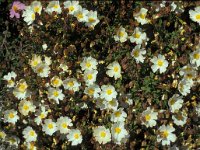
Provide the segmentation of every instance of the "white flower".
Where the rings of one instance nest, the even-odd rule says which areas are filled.
[[[121,142],[125,137],[126,139],[126,137],[128,134],[127,130],[124,128],[124,122],[118,122],[114,124],[113,124],[111,128],[112,139],[113,139],[116,144],[121,144]]]
[[[62,93],[62,89],[56,88],[50,88],[52,87],[48,88],[48,98],[53,100],[56,101],[57,104],[59,104],[59,100],[63,100],[64,98],[64,94]]]
[[[15,79],[17,75],[16,74],[16,73],[12,71],[10,72],[6,75],[3,76],[3,80],[6,80],[7,82],[7,87],[12,88],[10,87],[14,87],[15,83]]]
[[[182,106],[183,105],[183,101],[182,96],[178,95],[180,94],[175,94],[172,96],[173,97],[169,99],[168,104],[170,108],[170,111],[174,113],[174,112],[179,110]]]
[[[115,79],[115,80],[121,77],[121,68],[120,64],[116,61],[114,61],[114,62],[109,64],[107,67],[108,71],[107,69],[106,74],[110,77],[114,77]]]
[[[178,89],[181,94],[185,96],[190,93],[191,83],[184,79],[180,81],[178,85]]]
[[[186,123],[187,119],[187,117],[186,113],[181,112],[181,113],[174,114],[172,117],[172,118],[174,122],[174,124],[176,124],[178,126],[182,126]]]
[[[154,56],[150,61],[154,64],[151,66],[153,72],[155,73],[158,69],[160,72],[161,73],[165,72],[168,65],[168,61],[166,60],[164,55],[159,54],[158,57]]]
[[[142,44],[144,40],[145,42],[147,40],[146,33],[141,31],[143,30],[142,29],[138,27],[136,27],[133,34],[132,34],[129,38],[131,42],[131,43]]]
[[[71,123],[72,121],[69,117],[65,117],[61,116],[62,117],[58,118],[56,123],[57,125],[57,127],[60,132],[60,133],[64,134],[68,133],[70,129],[67,127],[70,127],[74,125]]]
[[[19,138],[15,136],[10,136],[12,137],[8,137],[6,141],[11,145],[18,147],[19,143],[20,143],[20,139]]]
[[[127,103],[130,105],[134,104],[133,103],[133,99],[129,98],[126,100],[126,104]]]
[[[111,141],[111,134],[109,129],[107,129],[103,126],[99,126],[93,129],[93,136],[94,136],[96,141],[97,141],[101,144],[105,144]]]
[[[88,15],[89,11],[83,8],[79,8],[79,10],[77,10],[74,14],[74,15],[77,19],[79,22],[87,22],[88,18],[87,13]]]
[[[152,127],[156,125],[156,122],[158,113],[153,111],[155,110],[154,109],[150,109],[150,106],[149,108],[148,106],[146,110],[142,112],[142,124],[143,124],[147,127]]]
[[[45,118],[44,123],[42,126],[42,131],[51,136],[53,135],[53,133],[57,131],[57,127],[55,122],[52,121],[52,119],[46,119]]]
[[[34,12],[39,14],[40,15],[42,10],[42,6],[40,1],[33,1],[31,4],[31,6]]]
[[[171,4],[171,11],[176,11],[174,10],[178,7],[177,6],[173,1]]]
[[[102,89],[100,97],[103,99],[108,100],[106,101],[112,100],[112,99],[117,97],[117,92],[115,90],[114,86],[110,85],[102,85],[101,88]]]
[[[29,126],[25,128],[22,133],[24,138],[25,138],[26,142],[30,142],[35,141],[37,140],[37,136],[36,132],[32,129],[33,128]]]
[[[21,100],[18,107],[19,111],[22,115],[26,116],[30,113],[28,112],[35,112],[36,105],[35,107],[31,101],[23,100]]]
[[[36,147],[34,142],[27,142],[25,143],[27,150],[37,150],[37,147]]]
[[[46,111],[44,106],[41,106],[41,110],[39,111],[37,116],[34,120],[38,126],[39,125],[40,125],[43,119],[47,117],[48,113],[48,111]]]
[[[35,54],[33,55],[31,60],[29,60],[29,64],[30,64],[33,70],[42,62],[41,57]]]
[[[84,57],[83,61],[80,63],[81,69],[84,70],[90,70],[97,69],[97,64],[98,64],[96,59],[95,59],[90,56],[91,57]]]
[[[97,24],[99,23],[99,19],[97,17],[97,11],[91,11],[93,10],[89,11],[88,15],[87,13],[88,19],[86,23],[87,26],[90,27],[94,28],[96,25]]]
[[[124,122],[127,116],[126,112],[123,111],[123,108],[119,108],[118,110],[114,111],[111,115],[111,121],[114,122]]]
[[[60,64],[59,68],[61,68],[63,72],[67,72],[68,71],[68,67],[67,64]]]
[[[32,24],[35,19],[35,13],[33,9],[32,10],[31,6],[26,6],[25,10],[23,12],[22,17],[24,17],[24,21],[29,25]]]
[[[162,1],[162,3],[160,3],[160,7],[162,8],[165,7],[166,3],[166,1]]]
[[[52,62],[51,57],[44,56],[44,63],[47,65],[51,65]]]
[[[78,91],[81,84],[77,82],[78,81],[74,78],[68,78],[64,80],[63,83],[64,89],[71,90],[75,91],[74,92]]]
[[[69,132],[68,136],[67,134],[67,139],[72,142],[71,145],[77,145],[81,143],[82,141],[82,136],[80,130],[76,129],[71,129]]]
[[[64,4],[64,8],[67,8],[69,12],[69,14],[74,15],[74,13],[80,9],[81,9],[81,6],[79,5],[79,1],[67,1],[62,4]]]
[[[49,2],[49,3],[45,11],[50,14],[52,14],[52,12],[57,12],[55,13],[61,14],[62,11],[60,6],[59,1],[53,1]]]
[[[126,31],[124,30],[126,29],[121,26],[117,31],[116,35],[114,35],[115,42],[116,41],[120,41],[122,43],[126,41],[127,41],[128,35]]]
[[[134,16],[137,21],[137,22],[141,23],[141,25],[147,24],[149,21],[146,17],[147,13],[148,10],[144,8],[142,8],[139,10],[141,11],[134,15]]]
[[[106,109],[110,109],[114,111],[117,111],[118,103],[119,102],[115,99],[113,99],[108,101],[107,102]]]
[[[171,133],[175,131],[175,128],[169,125],[165,126],[166,125],[161,125],[163,126],[160,126],[158,130],[159,130],[159,133],[157,137],[157,141],[160,142],[162,141],[162,145],[170,145],[170,142],[175,142],[176,138],[177,138],[175,134]]]
[[[40,64],[36,66],[35,71],[36,72],[38,76],[43,77],[48,77],[49,73],[50,73],[50,69],[49,65],[48,65],[45,63],[40,63]]]
[[[200,65],[200,49],[198,50],[197,50],[191,53],[190,56],[190,63],[196,65],[198,68]],[[199,10],[199,14],[200,16],[200,12]],[[199,8],[200,10],[200,7]],[[200,20],[199,19],[199,21],[200,21]]]
[[[42,45],[43,50],[46,50],[48,46],[47,45],[46,43]]]
[[[17,115],[17,111],[16,111],[13,109],[9,110],[6,110],[4,113],[4,122],[6,122],[15,124],[17,121],[18,119],[19,121],[19,116]]]
[[[54,87],[60,87],[62,85],[62,81],[58,76],[54,76],[51,80],[51,85]]]
[[[99,97],[99,92],[100,94],[101,90],[98,85],[94,84],[93,85],[89,85],[89,86],[85,88],[84,93],[90,96],[90,97],[97,98]]]
[[[135,46],[136,47],[132,50],[131,55],[132,56],[133,56],[137,63],[142,62],[143,64],[145,57],[142,55],[146,54],[146,50],[144,48],[140,48],[141,46],[142,45],[139,45]]]
[[[96,70],[88,70],[84,71],[84,79],[86,83],[86,85],[90,85],[94,84],[95,80],[96,82],[96,78],[98,71]]]
[[[19,99],[23,99],[27,97],[27,90],[28,86],[25,80],[24,79],[20,79],[16,86],[15,87],[13,91],[14,96]]]
[[[98,98],[96,101],[96,107],[99,108],[101,109],[99,110],[103,110],[107,108],[107,101],[103,99]]]
[[[188,74],[188,72],[192,72],[197,69],[197,68],[190,64],[186,64],[188,65],[182,67],[179,72],[179,74],[182,76],[186,76],[184,75]]]
[[[200,25],[200,6],[196,7],[195,6],[195,10],[189,10],[190,19],[194,21],[195,22],[199,23]]]

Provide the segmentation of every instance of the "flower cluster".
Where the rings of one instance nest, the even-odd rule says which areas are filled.
[[[55,1],[44,2],[34,1],[27,6],[19,2],[13,2],[10,11],[10,17],[20,18],[20,12],[26,23],[18,21],[20,47],[24,51],[19,54],[16,48],[16,55],[20,57],[19,65],[15,67],[15,59],[8,65],[7,60],[12,58],[7,47],[5,38],[1,46],[6,48],[5,54],[6,58],[1,67],[3,71],[0,75],[4,85],[0,91],[3,104],[1,116],[3,129],[0,129],[0,140],[21,149],[29,149],[33,150],[40,149],[72,149],[73,145],[77,149],[138,149],[142,147],[146,149],[179,149],[175,146],[180,146],[180,149],[195,149],[198,145],[198,137],[195,132],[198,131],[198,118],[200,114],[200,108],[198,87],[199,81],[200,53],[200,44],[196,40],[199,36],[195,35],[193,44],[193,38],[185,38],[199,30],[200,7],[185,7],[194,5],[181,2],[132,2],[120,3],[122,6],[119,12],[115,2],[108,1],[102,2],[83,2],[66,0],[65,2]],[[192,8],[184,14],[188,14],[191,20],[187,22],[182,14],[185,8]],[[95,26],[100,22],[97,16],[97,11],[101,16],[101,25]],[[82,6],[97,9],[96,11],[88,10]],[[88,26],[77,25],[81,22]],[[177,145],[181,142],[183,146]],[[120,23],[120,19],[125,21]],[[72,20],[76,21],[68,24]]]
[[[64,13],[67,9],[69,15],[72,15],[77,18],[78,21],[86,24],[86,26],[93,28],[99,23],[99,19],[97,17],[97,11],[93,11],[91,10],[89,11],[81,6],[80,4],[79,6],[79,1],[67,1],[63,3],[64,7],[62,11],[62,9],[59,1],[51,1],[45,9],[45,13],[46,12],[50,15],[54,12],[58,13],[56,14],[61,14],[63,10]],[[41,15],[42,9],[43,7],[40,1],[33,1],[30,6],[26,6],[24,11],[22,17],[24,17],[24,21],[27,22],[28,25],[32,24],[35,21],[36,17],[36,13],[40,15]]]

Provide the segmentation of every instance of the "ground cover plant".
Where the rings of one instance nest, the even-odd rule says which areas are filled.
[[[200,91],[199,87],[200,79],[199,73],[200,61],[200,2],[156,1],[151,2],[139,1],[30,1],[7,1],[1,0],[1,11],[0,25],[1,29],[0,40],[0,84],[1,124],[0,129],[1,149],[28,149],[32,150],[61,149],[105,150],[107,149],[120,150],[139,149],[143,150],[174,149],[198,149],[200,145]]]

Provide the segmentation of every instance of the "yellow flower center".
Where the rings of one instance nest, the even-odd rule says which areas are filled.
[[[139,33],[135,33],[134,36],[136,38],[140,38],[140,34]]]
[[[34,12],[31,16],[32,20],[35,20],[35,15]]]
[[[200,20],[200,14],[197,14],[196,17],[197,20]]]
[[[4,132],[0,132],[0,137],[2,140],[5,136],[5,133]]]
[[[151,117],[148,113],[146,116],[145,114],[145,120],[148,121],[152,118]]]
[[[20,83],[18,89],[20,92],[23,92],[27,89],[27,85],[24,83]]]
[[[23,108],[25,111],[29,110],[29,106],[28,105],[24,105]]]
[[[118,127],[115,128],[115,133],[119,134],[121,131],[122,130]]]
[[[57,78],[53,80],[52,83],[53,85],[57,86],[59,83],[59,78],[58,80]]]
[[[82,17],[83,19],[83,14],[81,13],[80,12],[77,16],[77,18],[81,19]]]
[[[94,18],[90,18],[87,20],[91,23],[95,22],[95,19]]]
[[[113,93],[111,89],[109,89],[105,92],[109,95],[111,95]]]
[[[70,13],[72,11],[74,11],[74,6],[70,6],[69,9]]]
[[[123,37],[125,33],[121,31],[119,33],[120,38],[121,37]]]
[[[175,101],[176,100],[172,98],[169,103],[171,104],[169,105],[174,105]]]
[[[8,85],[10,85],[14,84],[14,81],[12,80],[8,80]]]
[[[121,112],[117,111],[116,113],[115,111],[115,116],[118,117],[122,116],[121,115]]]
[[[158,60],[157,63],[157,65],[161,67],[161,65],[162,67],[164,62],[162,60]]]
[[[42,67],[41,67],[37,69],[38,74],[39,73],[43,73],[44,72],[44,68]]]
[[[87,66],[88,68],[91,67],[91,63],[89,62],[87,62],[86,64],[86,68]]]
[[[37,6],[34,7],[34,12],[40,13],[39,12],[40,8]]]
[[[46,117],[45,116],[42,112],[40,115],[41,120],[42,119]]]
[[[55,97],[58,97],[59,95],[58,91],[54,91],[53,94]]]
[[[192,79],[193,77],[193,75],[191,74],[187,74],[187,79]]]
[[[139,50],[135,50],[133,53],[134,57],[138,57],[139,55]]]
[[[77,133],[75,133],[74,136],[75,139],[79,139],[79,134]]]
[[[92,74],[88,74],[87,77],[88,80],[91,80],[93,78]]]
[[[14,5],[13,8],[14,11],[17,12],[19,10],[18,7],[19,6]]]
[[[55,9],[58,9],[59,7],[60,6],[56,4],[52,7]]]
[[[49,125],[48,123],[48,128],[51,129],[53,128],[53,124],[51,122]]]
[[[146,15],[146,14],[141,13],[140,16],[140,18],[145,19]]]
[[[92,95],[94,94],[94,89],[89,89],[88,92],[91,96]]]
[[[166,138],[168,137],[169,133],[169,132],[165,130],[166,131],[161,132],[161,137]]]
[[[181,114],[177,114],[176,117],[178,120],[183,120],[184,119],[182,115]]]
[[[35,146],[34,143],[30,143],[30,150],[34,150]]]
[[[34,67],[38,65],[38,61],[36,60],[35,59],[32,63],[33,68]]]
[[[106,135],[106,132],[102,131],[100,135],[103,139]]]
[[[30,137],[31,136],[34,136],[35,134],[35,132],[33,130],[29,132]]]
[[[62,126],[63,128],[67,128],[67,124],[65,123],[63,123]]]
[[[115,104],[115,102],[116,101],[113,100],[109,101],[109,104],[112,106],[116,105]]]
[[[114,72],[118,72],[119,69],[118,66],[115,66],[114,68]]]
[[[196,53],[193,55],[194,59],[198,59],[196,60],[200,59],[200,54],[198,53]]]
[[[71,86],[75,86],[74,85],[73,81],[69,81],[68,84],[68,86],[73,87]]]
[[[9,115],[9,119],[10,117],[11,119],[14,118],[14,114],[12,113],[10,113]]]

